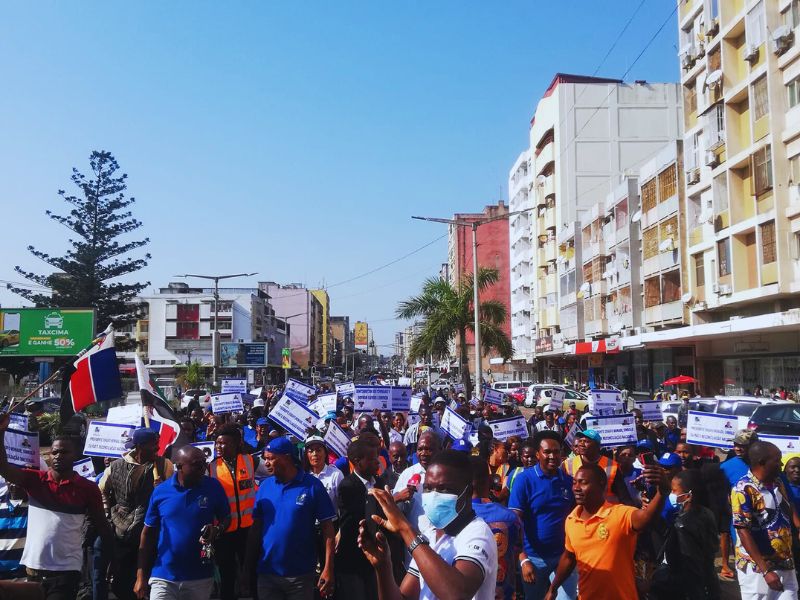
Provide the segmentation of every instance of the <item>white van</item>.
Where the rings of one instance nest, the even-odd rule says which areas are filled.
[[[504,391],[512,390],[523,386],[521,381],[497,381],[492,384],[492,389]]]

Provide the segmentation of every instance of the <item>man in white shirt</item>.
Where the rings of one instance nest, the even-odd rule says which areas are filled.
[[[386,530],[400,536],[412,557],[408,572],[398,587],[394,579],[391,564],[391,554],[384,533],[378,532],[374,537],[363,523],[360,529],[358,542],[365,556],[375,571],[380,597],[428,600],[445,597],[472,598],[476,600],[494,600],[498,565],[497,546],[490,527],[474,513],[471,500],[472,492],[470,462],[467,454],[447,449],[436,455],[428,465],[422,500],[430,526],[420,533],[403,515],[388,492],[376,488],[368,492],[377,499],[386,517],[373,516],[373,521]]]
[[[400,475],[393,491],[395,501],[399,503],[406,517],[418,531],[427,528],[430,524],[425,515],[420,496],[424,485],[426,470],[431,460],[440,448],[438,436],[431,430],[426,430],[421,434],[417,443],[417,463],[405,469]]]
[[[537,423],[536,428],[537,432],[548,430],[558,432],[559,428],[557,423],[555,419],[555,413],[549,409],[544,412],[544,420]]]

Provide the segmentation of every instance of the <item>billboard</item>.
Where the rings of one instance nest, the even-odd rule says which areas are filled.
[[[354,343],[356,347],[362,347],[366,348],[368,345],[368,324],[364,322],[357,321],[355,324],[354,337]]]
[[[73,356],[89,345],[94,338],[95,314],[94,309],[24,308],[16,309],[0,309],[0,356]]]
[[[248,343],[232,342],[224,342],[220,344],[220,366],[229,368],[244,367],[266,367],[267,363],[267,346],[266,342],[252,342]]]

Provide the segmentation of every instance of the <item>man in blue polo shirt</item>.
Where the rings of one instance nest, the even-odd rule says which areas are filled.
[[[572,478],[560,468],[563,459],[561,435],[552,431],[541,431],[534,436],[537,464],[521,473],[515,480],[508,506],[519,515],[523,523],[523,551],[519,556],[526,600],[541,600],[547,593],[552,575],[564,550],[565,522],[575,504],[572,488]],[[577,575],[574,571],[559,588],[558,600],[573,600],[576,596]]]
[[[213,583],[213,557],[203,555],[204,548],[209,546],[219,534],[227,529],[230,521],[229,503],[221,483],[205,474],[207,466],[204,453],[198,447],[184,446],[175,457],[175,475],[168,481],[154,489],[145,519],[139,547],[137,577],[133,592],[141,599],[147,598],[147,584],[151,585],[150,600],[209,600]]]
[[[249,539],[246,566],[251,569],[257,563],[259,600],[313,600],[317,565],[315,522],[319,522],[325,549],[324,567],[316,585],[323,597],[331,595],[334,589],[334,534],[333,521],[336,511],[323,485],[316,477],[300,470],[294,460],[295,447],[288,439],[282,437],[271,440],[264,452],[265,463],[274,475],[262,481],[257,493]]]

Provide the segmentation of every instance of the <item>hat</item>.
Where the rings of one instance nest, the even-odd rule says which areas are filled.
[[[466,398],[466,394],[463,392],[459,392],[457,395],[458,398]]]
[[[266,447],[266,451],[278,455],[294,455],[295,451],[295,447],[286,437],[280,437],[272,440]]]
[[[145,427],[141,427],[134,430],[130,439],[125,444],[125,448],[130,449],[139,445],[158,440],[159,438],[159,432],[153,429]]]
[[[323,438],[321,436],[317,435],[310,435],[305,441],[305,447],[307,447],[311,444],[317,443],[324,444],[325,442]]]
[[[256,420],[256,425],[258,426],[269,425],[269,420],[265,417],[261,417]]]
[[[599,444],[603,442],[600,433],[593,429],[588,429],[583,431],[579,431],[576,433],[576,437],[583,437],[591,440]]]
[[[744,429],[738,431],[733,439],[733,443],[736,445],[747,446],[754,442],[758,441],[758,436],[756,432],[752,430]]]
[[[473,445],[467,440],[460,439],[454,441],[451,447],[452,450],[469,453],[471,452]]]
[[[337,412],[335,411],[328,411],[324,417],[322,418],[325,420],[335,420],[337,417]]]
[[[439,396],[437,396],[434,401],[434,405],[440,403],[446,403],[446,401],[443,397]]]
[[[638,441],[636,447],[641,450],[645,449],[652,452],[654,449],[652,444],[650,440],[648,439],[643,439]]]
[[[682,462],[680,457],[674,453],[666,452],[659,458],[658,463],[662,466],[666,468],[671,468],[681,466]]]

